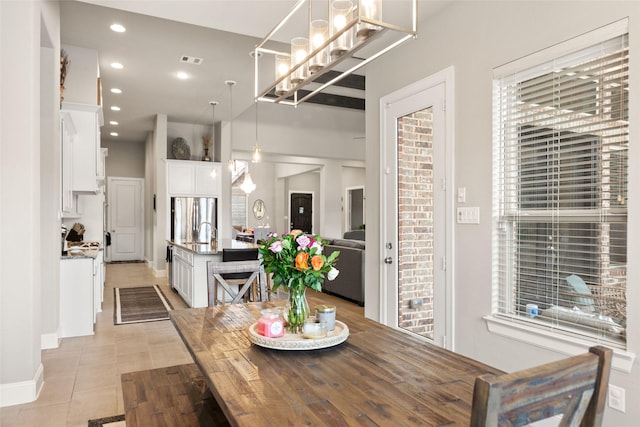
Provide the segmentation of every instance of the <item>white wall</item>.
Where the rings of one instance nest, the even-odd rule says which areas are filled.
[[[102,146],[109,149],[105,164],[105,172],[107,177],[118,177],[145,178],[146,166],[146,146],[145,142],[129,142],[107,141],[102,143]]]
[[[211,136],[212,132],[212,126],[211,126],[174,122],[167,122],[167,137],[168,141],[167,146],[167,158],[171,159],[175,158],[172,151],[172,142],[179,137],[184,139],[189,147],[191,156],[190,160],[200,160],[204,154],[203,136]],[[216,151],[215,142],[212,141],[208,153],[209,157],[213,158]]]
[[[68,55],[69,64],[67,67],[67,73],[65,81],[64,101],[92,105],[99,105],[97,89],[97,79],[99,75],[98,62],[98,50],[69,45],[66,44],[61,46]]]
[[[59,252],[31,251],[28,256],[15,248],[17,242],[24,247],[39,248],[43,241],[42,236],[46,234],[45,245],[52,247],[50,239],[55,235],[58,222],[48,219],[57,218],[56,201],[41,197],[41,178],[44,173],[51,180],[59,179],[53,166],[41,171],[41,131],[57,132],[53,112],[47,111],[44,118],[49,124],[41,123],[41,104],[45,102],[44,110],[56,107],[58,92],[42,95],[41,82],[53,90],[48,78],[41,80],[40,71],[50,72],[56,82],[59,65],[41,66],[41,60],[48,62],[53,55],[41,54],[41,46],[59,52],[59,11],[57,3],[33,1],[28,2],[0,2],[0,81],[2,125],[0,131],[0,407],[35,400],[44,379],[41,362],[41,341],[43,312],[56,325],[55,313],[51,307],[42,303],[44,280],[49,281],[45,295],[55,297],[59,279],[50,276],[56,272],[43,272],[42,265],[51,266],[55,259],[59,259]],[[59,139],[46,137],[46,141],[59,145]]]
[[[451,3],[428,23],[419,27],[419,37],[392,51],[367,67],[366,137],[373,148],[366,152],[367,176],[367,224],[379,223],[382,204],[380,199],[379,136],[379,98],[450,66],[455,66],[455,181],[449,188],[466,187],[467,205],[480,207],[481,223],[476,226],[455,226],[455,257],[446,264],[454,269],[455,285],[455,339],[457,351],[501,369],[511,371],[563,358],[566,354],[540,348],[535,342],[525,343],[498,336],[488,332],[483,316],[491,313],[492,274],[491,269],[492,145],[492,68],[628,16],[630,20],[630,41],[631,59],[640,54],[640,2],[592,1],[484,1],[480,2],[465,1]],[[626,388],[626,414],[606,408],[604,426],[634,426],[640,417],[640,368],[636,361],[630,374],[612,370],[611,383]],[[632,262],[628,267],[628,345],[630,351],[640,354],[640,290],[635,284],[640,283],[640,270]],[[380,269],[379,252],[367,250],[366,316],[377,318]],[[630,173],[629,194],[638,194],[640,150],[632,141],[630,148]],[[629,200],[629,236],[637,236],[640,231],[640,203]],[[380,247],[378,227],[367,227],[367,248]],[[629,259],[637,259],[640,254],[640,239],[629,238]],[[640,72],[631,65],[630,88],[640,88]],[[637,115],[632,115],[631,132],[634,136],[640,132],[640,122]],[[640,111],[640,97],[635,94],[630,99],[630,111]]]

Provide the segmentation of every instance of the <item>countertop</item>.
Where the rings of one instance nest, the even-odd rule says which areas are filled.
[[[230,239],[221,239],[216,247],[209,244],[176,242],[174,241],[168,241],[169,244],[176,246],[180,248],[194,253],[198,255],[215,255],[222,252],[223,249],[241,249],[258,248],[257,244],[248,242],[244,242]]]
[[[61,257],[62,260],[71,259],[88,259],[86,258],[94,259],[97,257],[99,252],[103,250],[103,248],[91,248],[83,249],[77,254],[71,254],[71,252],[67,252],[66,254],[62,254]]]

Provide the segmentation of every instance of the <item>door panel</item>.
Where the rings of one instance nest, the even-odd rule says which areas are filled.
[[[111,256],[111,261],[130,261],[143,259],[143,235],[142,196],[143,180],[134,178],[109,178],[108,185],[109,211],[109,220],[112,239]]]
[[[312,209],[313,203],[312,194],[308,193],[291,193],[291,210],[290,214],[291,222],[291,229],[299,229],[306,233],[312,233]]]
[[[439,84],[407,95],[387,105],[384,114],[383,182],[381,196],[383,257],[382,302],[384,312],[381,317],[384,323],[422,336],[438,345],[446,345],[447,328],[446,313],[449,306],[447,300],[447,278],[444,271],[446,246],[446,189],[444,183],[446,159],[445,148],[444,84]]]

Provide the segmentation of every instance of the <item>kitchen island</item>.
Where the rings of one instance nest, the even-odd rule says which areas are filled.
[[[173,287],[190,307],[206,307],[208,303],[207,276],[207,261],[213,261],[222,262],[222,249],[240,249],[257,248],[256,244],[248,242],[243,242],[230,239],[223,239],[214,246],[202,243],[190,243],[169,241],[168,243],[173,246],[172,267],[172,279]]]

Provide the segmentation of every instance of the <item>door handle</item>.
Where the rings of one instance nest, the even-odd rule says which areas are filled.
[[[390,257],[386,257],[384,260],[385,263],[388,264],[392,264],[392,258]]]

